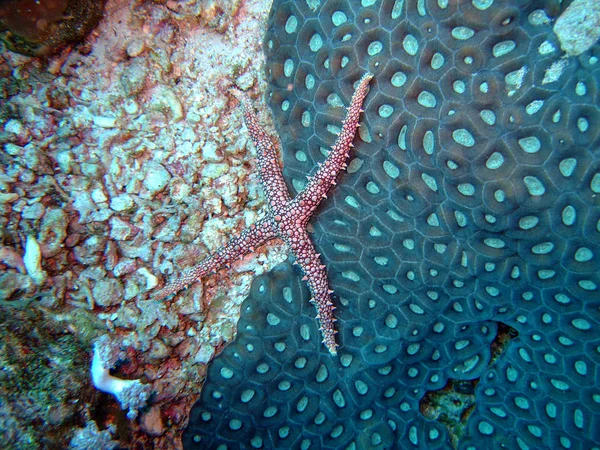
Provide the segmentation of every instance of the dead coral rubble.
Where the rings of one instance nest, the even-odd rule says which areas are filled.
[[[107,0],[104,18],[85,44],[44,60],[13,53],[0,43],[0,296],[12,306],[23,304],[42,309],[60,325],[46,336],[51,342],[64,332],[82,340],[87,351],[81,359],[86,368],[72,372],[78,383],[92,388],[87,357],[91,357],[92,342],[101,335],[109,335],[122,356],[113,367],[120,379],[143,379],[156,393],[148,407],[139,411],[139,422],[127,421],[116,400],[99,393],[89,403],[91,418],[101,435],[115,424],[120,446],[129,447],[133,439],[145,448],[175,448],[191,402],[199,391],[208,361],[233,337],[240,306],[254,276],[274,264],[266,255],[237,264],[231,274],[211,279],[170,303],[149,303],[146,296],[160,281],[223,243],[227,235],[255,220],[264,205],[252,167],[252,158],[239,131],[240,116],[222,92],[235,81],[248,89],[261,82],[261,38],[268,1],[256,0],[225,2],[158,2]],[[84,417],[76,424],[80,434],[95,434],[93,426]],[[28,438],[22,428],[15,425],[10,444]],[[5,411],[4,423],[19,423],[20,417],[14,410]],[[74,431],[60,428],[65,449]],[[41,317],[35,315],[31,326],[36,327]],[[94,413],[103,412],[102,421]]]

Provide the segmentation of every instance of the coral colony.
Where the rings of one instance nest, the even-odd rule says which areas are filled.
[[[305,288],[287,263],[256,279],[242,308],[236,340],[212,361],[200,400],[193,407],[183,441],[185,449],[217,448],[220,444],[256,448],[521,448],[596,448],[600,438],[600,388],[596,377],[600,355],[598,344],[600,271],[600,152],[600,57],[596,24],[578,40],[563,32],[565,22],[578,23],[588,17],[591,5],[554,22],[538,2],[475,1],[320,1],[313,10],[306,2],[274,0],[265,41],[269,84],[267,96],[282,143],[283,175],[298,193],[305,188],[304,175],[325,156],[339,129],[340,108],[351,95],[353,83],[365,70],[374,74],[348,170],[313,220],[312,240],[327,268],[330,286],[336,293],[337,358],[320,351]]]

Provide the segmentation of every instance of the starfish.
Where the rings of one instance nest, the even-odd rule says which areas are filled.
[[[230,91],[241,102],[245,122],[251,138],[256,148],[260,181],[265,191],[268,202],[268,213],[256,223],[243,230],[239,236],[233,238],[225,245],[198,264],[186,270],[181,277],[168,284],[153,297],[158,301],[215,272],[247,254],[254,252],[257,247],[272,239],[279,238],[288,245],[295,257],[295,261],[301,268],[312,295],[311,303],[315,304],[317,311],[317,318],[323,338],[323,343],[332,355],[336,355],[338,345],[335,340],[335,333],[333,312],[335,308],[330,297],[333,291],[329,289],[325,268],[311,241],[306,229],[309,220],[331,186],[336,184],[335,179],[339,172],[347,167],[346,162],[357,129],[364,99],[368,92],[368,86],[373,75],[367,72],[360,80],[352,98],[342,129],[325,161],[321,164],[313,177],[308,177],[308,184],[295,198],[291,199],[285,183],[275,148],[270,138],[260,124],[248,97],[236,88]]]

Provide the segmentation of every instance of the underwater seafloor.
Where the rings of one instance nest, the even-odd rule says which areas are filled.
[[[23,56],[3,48],[0,54],[1,231],[0,268],[0,447],[10,449],[142,449],[327,448],[596,449],[600,440],[600,47],[600,10],[594,1],[574,1],[570,12],[557,1],[438,0],[174,1],[108,0],[100,24],[83,42],[48,57]],[[165,301],[153,301],[150,294],[228,241],[228,237],[257,221],[266,205],[238,102],[226,92],[234,84],[250,93],[266,131],[281,140],[284,172],[291,194],[297,193],[333,143],[356,82],[366,70],[375,74],[348,168],[312,219],[309,231],[326,267],[336,306],[339,354],[332,358],[323,347],[303,277],[277,241]],[[131,379],[137,396],[117,397],[94,388],[90,375],[94,344],[101,372],[111,368],[113,389]]]

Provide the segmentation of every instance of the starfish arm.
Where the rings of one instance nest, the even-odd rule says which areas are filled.
[[[268,215],[249,227],[243,230],[239,236],[233,238],[224,246],[198,264],[184,271],[183,275],[177,279],[171,282],[153,296],[154,300],[161,300],[170,295],[176,293],[194,283],[204,276],[214,273],[224,266],[229,264],[247,254],[255,251],[255,249],[267,241],[275,237],[276,233],[270,216]]]
[[[323,338],[323,343],[332,355],[337,355],[337,346],[335,339],[335,333],[334,324],[336,320],[333,316],[333,312],[335,308],[330,298],[330,292],[325,267],[321,262],[320,256],[316,251],[310,240],[309,236],[305,230],[299,230],[292,239],[288,239],[287,241],[296,258],[296,263],[299,264],[304,274],[303,280],[307,281],[312,297],[311,301],[315,306],[317,310],[317,318]]]
[[[269,205],[274,214],[279,214],[290,200],[290,196],[284,180],[276,151],[272,141],[260,124],[249,99],[246,94],[236,89],[231,89],[232,94],[240,101],[243,108],[244,119],[251,138],[255,145],[257,152],[257,159],[261,183],[265,191]]]
[[[354,93],[346,116],[344,120],[342,129],[331,151],[323,164],[321,164],[315,175],[311,178],[306,186],[293,200],[294,205],[300,210],[308,211],[308,215],[304,218],[305,222],[309,219],[311,214],[316,208],[323,198],[326,198],[326,193],[335,182],[335,178],[341,170],[346,168],[346,163],[359,122],[360,115],[362,111],[362,105],[368,92],[368,86],[370,81],[374,76],[367,72],[360,80]]]

